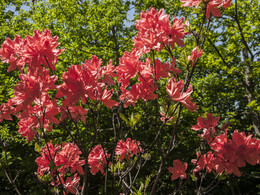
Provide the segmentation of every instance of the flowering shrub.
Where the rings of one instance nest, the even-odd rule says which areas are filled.
[[[42,147],[39,157],[35,160],[38,166],[38,177],[43,180],[46,175],[50,177],[49,181],[55,188],[55,194],[59,192],[77,194],[81,190],[86,191],[88,179],[97,175],[105,176],[107,185],[108,173],[113,176],[112,185],[118,179],[116,184],[118,189],[133,193],[134,186],[140,171],[151,157],[153,145],[158,141],[162,129],[169,124],[173,126],[172,134],[169,143],[165,142],[161,148],[161,153],[160,167],[151,185],[151,194],[155,193],[157,184],[169,157],[176,144],[175,141],[177,133],[176,129],[179,123],[182,105],[191,112],[197,111],[198,107],[191,98],[193,91],[191,80],[198,61],[203,52],[203,44],[196,46],[186,60],[187,72],[183,72],[177,65],[177,61],[172,52],[178,46],[185,47],[184,38],[192,33],[188,22],[175,16],[172,22],[162,8],[159,12],[154,7],[142,12],[140,18],[136,21],[137,35],[133,40],[133,48],[130,52],[125,51],[119,61],[119,66],[114,66],[111,59],[106,65],[95,55],[80,65],[72,65],[62,75],[62,84],[56,84],[58,77],[54,72],[58,57],[65,49],[58,49],[58,37],[52,37],[49,29],[42,32],[35,30],[32,37],[28,36],[23,39],[18,35],[12,40],[8,38],[1,46],[0,53],[2,62],[10,64],[7,71],[12,71],[17,68],[20,72],[20,81],[14,89],[14,97],[0,106],[0,123],[4,120],[12,120],[11,114],[18,118],[19,133],[29,141],[34,141]],[[241,173],[238,168],[243,167],[248,163],[253,166],[260,163],[260,144],[259,140],[236,130],[232,133],[232,138],[228,139],[227,130],[228,124],[219,129],[217,128],[219,119],[208,113],[207,118],[199,117],[197,125],[192,126],[192,130],[199,131],[204,130],[199,136],[211,149],[206,153],[197,152],[197,159],[192,159],[193,168],[189,168],[187,163],[182,164],[179,159],[173,160],[173,167],[167,167],[172,180],[181,179],[188,179],[192,176],[186,172],[188,168],[194,175],[205,169],[209,173],[214,171],[218,174],[234,174],[239,177]],[[115,137],[110,144],[96,142],[98,135],[107,133],[100,131],[99,111],[103,104],[111,110],[118,110],[118,116],[123,108],[138,106],[139,100],[148,103],[155,101],[158,109],[159,105],[165,108],[163,112],[157,109],[156,124],[161,112],[160,128],[155,128],[157,132],[150,146],[136,141],[134,130],[136,124],[142,119],[140,115],[132,116],[128,119],[121,114],[121,118],[130,126],[129,132],[134,138],[128,138],[124,141],[128,134],[117,136],[117,129],[113,126]],[[209,19],[211,14],[216,17],[221,16],[220,7],[226,8],[230,6],[231,0],[213,0],[203,1],[181,0],[186,7],[202,6],[205,12],[205,17]],[[60,127],[70,120],[76,129],[65,128],[74,143],[53,144],[46,136],[53,128],[53,124]],[[92,142],[86,146],[80,135],[77,124],[80,120],[86,124],[91,123],[85,119],[90,115],[91,111],[95,131]],[[163,50],[171,57],[166,61],[154,56]],[[158,98],[163,98],[167,105],[162,105]],[[182,74],[186,74],[186,79],[181,79]],[[126,175],[131,179],[128,185]],[[150,177],[144,189],[148,188]],[[55,95],[51,95],[50,91],[56,91]],[[95,110],[97,114],[97,119],[93,115]],[[130,174],[136,174],[133,179]],[[161,96],[163,92],[167,97]],[[122,120],[118,118],[119,124]],[[79,180],[84,177],[83,181]],[[121,129],[121,125],[117,128]]]

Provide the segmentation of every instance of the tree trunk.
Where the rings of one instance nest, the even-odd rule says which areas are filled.
[[[248,53],[245,47],[244,49],[243,47],[242,52],[243,58],[243,62],[245,66],[245,80],[247,97],[248,103],[251,103],[254,99],[254,85],[252,79],[250,75],[251,75],[251,69],[250,65],[247,61],[248,57]],[[258,113],[252,108],[250,108],[249,112],[251,117],[254,128],[255,134],[260,135],[260,119]]]

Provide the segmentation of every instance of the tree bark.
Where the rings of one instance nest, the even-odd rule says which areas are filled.
[[[242,51],[243,58],[243,62],[245,66],[245,78],[246,90],[248,103],[250,103],[255,100],[254,95],[254,84],[250,75],[251,75],[251,68],[249,62],[246,60],[249,59],[247,50],[245,49],[247,48],[243,48]],[[249,113],[251,117],[254,128],[255,134],[260,135],[260,120],[259,115],[253,108],[249,108]]]

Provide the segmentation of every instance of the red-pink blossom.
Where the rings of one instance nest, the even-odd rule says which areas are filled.
[[[210,17],[210,13],[211,14],[216,17],[220,17],[221,15],[221,11],[220,13],[219,7],[223,7],[225,9],[231,6],[231,1],[233,0],[209,0],[205,1],[197,0],[181,0],[182,4],[183,2],[182,6],[189,7],[195,6],[197,9],[201,2],[205,5],[203,6],[207,6],[206,9],[206,17],[207,19]]]
[[[139,61],[141,54],[137,49],[132,49],[132,50],[130,53],[126,51],[120,59],[120,62],[118,67],[117,68],[117,73],[118,77],[117,82],[122,84],[120,86],[127,87],[131,78],[135,77],[139,70],[141,65],[141,61]]]
[[[197,9],[198,7],[201,2],[201,0],[179,0],[183,3],[185,4],[182,4],[182,6],[189,7],[195,6]]]
[[[168,86],[166,86],[166,90],[170,97],[175,101],[181,102],[188,110],[192,112],[196,110],[197,108],[197,106],[193,103],[190,100],[190,96],[193,91],[191,84],[187,89],[186,92],[184,92],[182,91],[184,86],[184,82],[185,81],[181,80],[177,82],[176,82],[174,77],[172,77],[168,82]]]
[[[41,156],[36,159],[35,161],[38,165],[38,169],[37,171],[39,176],[42,177],[45,173],[49,173],[51,170],[51,166],[50,162],[52,161],[54,166],[54,159],[56,155],[59,151],[60,150],[60,146],[57,145],[53,146],[52,142],[48,143],[47,143],[44,149],[41,149]],[[54,168],[53,166],[52,168]]]
[[[18,124],[19,128],[18,133],[21,134],[22,137],[26,137],[27,141],[29,142],[33,140],[36,134],[37,135],[38,133],[36,129],[37,127],[37,123],[35,123],[35,120],[31,117],[27,117],[29,118],[24,118],[19,121]]]
[[[3,120],[3,119],[8,120],[12,120],[12,118],[10,114],[13,114],[14,112],[14,107],[12,107],[10,101],[8,103],[4,103],[0,105],[0,122],[4,121]]]
[[[100,73],[102,76],[102,82],[104,82],[109,85],[115,85],[115,80],[114,82],[113,77],[116,77],[115,71],[116,73],[116,67],[112,65],[112,60],[111,58],[107,64],[107,66],[102,66],[100,72]]]
[[[217,7],[221,5],[221,1],[219,0],[212,0],[207,4],[206,15],[207,20],[210,16],[210,14],[211,14],[216,17],[221,17],[221,13],[219,9]]]
[[[124,108],[129,107],[127,106],[132,105],[133,107],[135,106],[135,102],[137,101],[139,97],[138,98],[138,93],[136,91],[132,91],[124,89],[125,88],[121,86],[120,89],[121,93],[120,98],[123,102],[124,104]]]
[[[47,69],[43,69],[41,73],[35,72],[30,72],[26,74],[20,74],[19,77],[21,80],[14,88],[14,96],[10,101],[11,105],[21,106],[18,108],[22,109],[25,108],[34,101],[41,98],[41,96],[48,94],[46,92],[50,89],[56,89],[56,87],[55,82],[56,82],[58,78],[56,75],[50,76],[48,71]],[[16,112],[20,111],[16,107]]]
[[[55,158],[55,165],[58,166],[62,165],[62,167],[57,170],[62,174],[62,175],[69,171],[69,168],[71,168],[70,172],[73,173],[76,171],[82,175],[84,174],[82,167],[85,163],[85,160],[80,160],[80,155],[83,153],[79,150],[78,146],[73,143],[63,143],[63,145],[61,151],[58,153],[57,154]]]
[[[180,46],[182,47],[186,46],[184,44],[184,36],[187,34],[184,29],[185,25],[184,22],[184,18],[177,19],[175,15],[173,22],[173,25],[171,29],[170,34],[171,37],[169,38],[168,42],[171,46],[173,49],[175,43]]]
[[[231,4],[232,0],[222,0],[222,5],[224,9],[225,7],[225,9],[231,6]]]
[[[68,97],[63,101],[63,105],[66,106],[72,106],[76,105],[79,100],[80,99],[84,101],[84,98],[87,98],[85,86],[85,84],[83,80],[82,71],[82,69],[80,65],[72,65],[68,70],[68,72],[64,72],[62,76],[62,81],[63,79],[64,83],[58,87],[58,92],[56,95],[56,97],[60,98],[66,96]]]
[[[182,164],[180,160],[173,160],[173,167],[168,167],[169,172],[172,174],[171,179],[172,180],[174,180],[180,177],[182,179],[186,178],[187,176],[185,170],[186,172],[187,167],[187,163]]]
[[[81,177],[77,176],[77,174],[74,174],[73,180],[72,177],[67,177],[66,181],[65,183],[62,177],[61,179],[64,189],[66,190],[66,194],[64,191],[63,193],[64,195],[69,193],[69,192],[73,194],[77,194],[78,190],[79,190],[82,188],[78,185],[80,185],[80,178]]]
[[[150,80],[146,80],[141,77],[139,77],[140,83],[137,83],[132,86],[132,91],[134,91],[134,94],[137,94],[137,99],[142,98],[144,101],[156,99],[159,96],[156,94],[154,94],[154,92],[156,89],[155,82],[154,84],[154,79],[150,78],[148,79]]]
[[[193,66],[196,60],[197,59],[202,55],[203,51],[201,48],[198,52],[198,46],[196,47],[192,50],[192,52],[191,56],[188,56],[188,60],[192,61],[192,66]]]
[[[192,126],[192,128],[191,129],[196,131],[201,129],[205,129],[214,128],[218,125],[218,122],[220,118],[219,116],[215,118],[214,117],[211,113],[207,113],[207,118],[204,119],[202,116],[199,116],[197,119],[197,124]]]
[[[168,62],[162,64],[160,60],[159,59],[155,59],[154,64],[155,64],[154,73],[156,80],[159,80],[161,78],[166,78],[170,76],[170,73],[168,71],[170,70],[170,66]]]
[[[65,118],[69,118],[75,121],[76,122],[80,119],[82,121],[85,123],[86,123],[86,118],[85,116],[88,112],[88,110],[83,108],[82,106],[73,106],[65,107],[67,106],[62,106],[61,109],[61,114],[62,112],[60,119],[61,121],[65,119]]]
[[[9,72],[15,70],[17,67],[21,73],[26,63],[24,60],[23,54],[22,52],[24,48],[26,45],[26,40],[22,39],[21,38],[20,36],[16,35],[13,41],[9,38],[7,38],[1,46],[0,50],[0,54],[2,62],[4,63],[8,63],[10,64],[7,71]]]
[[[90,167],[90,171],[94,176],[99,170],[103,175],[105,174],[104,169],[104,167],[108,164],[108,160],[110,156],[111,155],[107,153],[106,149],[103,149],[101,145],[96,145],[91,151],[89,154],[88,159],[88,163]]]
[[[29,70],[34,72],[39,69],[40,73],[42,69],[41,65],[43,65],[46,67],[51,69],[52,71],[55,70],[55,66],[57,62],[58,58],[58,55],[60,55],[64,49],[57,49],[58,44],[59,46],[58,40],[58,36],[52,37],[51,35],[51,31],[46,29],[45,30],[42,34],[39,30],[34,30],[34,32],[33,36],[27,36],[26,39],[26,47],[23,49],[22,54],[26,61],[28,65]]]
[[[117,106],[118,105],[118,101],[117,103],[116,101],[111,99],[112,96],[114,91],[113,89],[109,90],[107,90],[107,86],[103,92],[103,94],[100,100],[101,100],[101,102],[105,104],[105,106],[109,107],[110,109],[114,106]]]
[[[143,11],[141,14],[140,19],[136,21],[136,27],[138,30],[138,34],[134,39],[134,47],[139,49],[143,53],[147,53],[152,49],[156,49],[159,53],[163,47],[162,43],[166,43],[169,37],[168,37],[170,30],[170,25],[169,16],[165,14],[164,13],[164,9],[161,9],[159,12],[153,8],[151,8],[145,12]]]
[[[118,155],[119,157],[119,161],[122,161],[125,157],[129,159],[134,154],[136,155],[142,151],[141,147],[140,146],[139,147],[140,143],[139,141],[132,140],[129,138],[127,138],[126,141],[123,140],[119,140],[116,147],[115,151],[115,155]]]

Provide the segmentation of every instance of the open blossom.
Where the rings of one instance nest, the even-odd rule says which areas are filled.
[[[43,65],[47,68],[50,68],[51,70],[55,70],[55,66],[57,62],[58,58],[58,55],[60,55],[64,49],[57,49],[58,44],[59,46],[58,40],[58,36],[52,37],[51,35],[51,31],[47,29],[45,29],[45,31],[41,33],[39,30],[34,30],[34,32],[33,36],[27,36],[26,39],[27,41],[26,46],[22,52],[25,59],[25,60],[28,64],[29,69],[33,72],[37,70],[41,71],[42,70],[41,65]]]
[[[20,71],[21,72],[24,67],[26,63],[24,60],[23,54],[22,51],[26,45],[26,40],[22,39],[20,36],[16,35],[13,41],[9,38],[7,38],[1,46],[0,50],[0,54],[2,62],[4,63],[8,63],[10,64],[7,71],[9,72],[15,70],[17,67]]]
[[[215,117],[210,113],[209,114],[208,112],[207,117],[205,120],[202,116],[199,116],[197,120],[197,124],[192,126],[192,128],[190,129],[197,131],[201,129],[203,129],[203,134],[199,134],[199,136],[206,140],[208,143],[212,143],[211,142],[215,136],[215,127],[218,126],[218,122],[220,117],[213,118]]]
[[[69,192],[73,194],[77,194],[78,190],[79,190],[82,188],[78,185],[80,185],[80,177],[75,174],[73,178],[73,180],[71,177],[67,177],[66,181],[65,183],[62,177],[61,180],[64,188],[66,191],[66,193],[64,191],[64,195],[65,194],[67,193],[68,194]]]
[[[171,38],[169,38],[168,42],[171,46],[173,48],[175,43],[180,46],[182,47],[186,46],[184,44],[184,37],[187,33],[186,31],[185,33],[184,27],[186,26],[184,22],[184,18],[183,17],[179,19],[178,19],[175,17],[174,16],[173,25],[171,29],[170,34]]]
[[[231,6],[231,1],[233,0],[209,0],[205,1],[197,0],[179,0],[183,3],[182,6],[189,7],[196,6],[194,7],[198,8],[199,4],[202,3],[207,6],[206,11],[206,17],[207,19],[210,17],[210,13],[211,14],[216,17],[221,17],[221,13],[219,9],[219,7],[223,7],[225,9]]]
[[[12,120],[12,118],[10,114],[13,114],[14,110],[14,107],[11,106],[10,101],[8,103],[4,103],[0,105],[0,122],[4,121],[3,120],[3,119],[8,120]]]
[[[37,129],[37,124],[33,118],[34,117],[29,117],[21,119],[18,123],[19,128],[18,133],[21,134],[22,137],[26,137],[27,141],[29,142],[33,140],[36,134],[37,136],[38,134],[38,133],[36,129]]]
[[[207,20],[210,16],[210,14],[211,14],[216,17],[221,17],[221,13],[219,9],[218,10],[218,6],[222,5],[221,4],[221,1],[217,0],[211,0],[207,5],[206,16]]]
[[[62,174],[62,175],[69,171],[69,168],[71,168],[70,172],[73,173],[76,171],[82,175],[84,174],[82,167],[85,163],[85,160],[80,160],[80,155],[83,153],[79,150],[78,146],[73,143],[63,143],[62,150],[58,153],[57,154],[54,161],[56,166],[62,165],[62,167],[57,170]]]
[[[54,146],[51,141],[50,143],[46,143],[48,144],[48,148],[47,146],[43,149],[41,149],[41,156],[36,159],[35,161],[38,165],[38,171],[37,169],[38,174],[40,177],[44,175],[46,173],[50,173],[51,169],[50,168],[50,162],[53,161],[54,163],[54,159],[56,155],[60,149],[60,146],[56,145]]]
[[[168,169],[171,174],[172,174],[171,179],[172,180],[174,180],[180,177],[182,179],[187,177],[186,172],[185,172],[187,168],[187,163],[182,164],[180,160],[173,160],[173,167],[169,167]]]
[[[197,9],[198,7],[201,2],[201,0],[179,0],[183,3],[185,4],[182,4],[182,6],[189,7],[195,6]]]
[[[134,38],[133,43],[134,41],[134,47],[140,49],[143,53],[147,53],[152,49],[156,49],[159,53],[163,47],[162,43],[167,42],[169,33],[170,31],[170,25],[169,16],[166,14],[164,14],[164,9],[161,9],[159,12],[153,8],[151,8],[145,12],[144,11],[142,12],[139,21],[138,19],[135,25],[138,30],[138,35]]]
[[[65,118],[69,118],[75,121],[76,123],[79,119],[85,123],[86,123],[86,118],[85,116],[88,112],[88,110],[83,108],[82,106],[69,106],[67,107],[63,105],[61,108],[61,112],[62,114],[60,118],[61,121],[65,119]]]
[[[94,176],[99,170],[103,175],[105,174],[104,169],[104,168],[108,163],[107,158],[108,160],[110,156],[105,149],[103,149],[101,145],[96,145],[91,151],[89,154],[88,159],[88,163],[90,167],[90,171]]]
[[[85,84],[83,80],[82,71],[82,69],[80,65],[72,65],[68,70],[68,72],[64,72],[62,76],[62,81],[63,79],[64,83],[58,87],[58,92],[56,95],[56,97],[60,98],[66,96],[68,97],[63,101],[63,104],[65,107],[70,105],[72,106],[76,105],[80,98],[81,99],[84,101],[84,98],[87,98],[85,86]]]
[[[176,82],[174,77],[172,77],[168,82],[168,86],[166,86],[166,90],[170,97],[175,101],[181,102],[188,110],[192,112],[196,110],[197,108],[197,106],[193,103],[190,100],[190,96],[193,91],[191,84],[187,89],[186,92],[182,92],[184,86],[184,82],[185,81],[181,80],[177,82]]]
[[[197,130],[195,131],[202,129],[207,129],[216,127],[218,124],[218,120],[219,122],[220,117],[218,117],[214,118],[214,117],[211,113],[207,113],[207,118],[204,119],[202,116],[199,116],[197,119],[197,124],[192,126],[191,130]]]
[[[192,52],[191,56],[188,56],[188,60],[192,61],[192,66],[193,66],[196,60],[197,59],[202,55],[203,51],[201,48],[198,52],[198,46],[196,47],[192,50]]]
[[[141,65],[141,61],[139,59],[141,55],[141,54],[136,48],[132,49],[130,53],[126,51],[120,59],[120,62],[118,67],[117,68],[118,81],[123,87],[127,87],[131,78],[135,77],[140,69]]]
[[[103,94],[101,98],[100,97],[101,102],[109,108],[111,109],[113,106],[118,106],[118,102],[115,102],[117,101],[111,99],[112,95],[113,95],[114,91],[113,89],[109,90],[107,90],[107,86],[103,92]]]
[[[119,157],[119,161],[122,161],[126,156],[129,160],[134,153],[136,155],[142,151],[141,147],[140,146],[139,147],[140,143],[139,141],[132,140],[129,138],[128,137],[126,141],[120,140],[118,142],[115,151],[115,155],[121,156]]]

